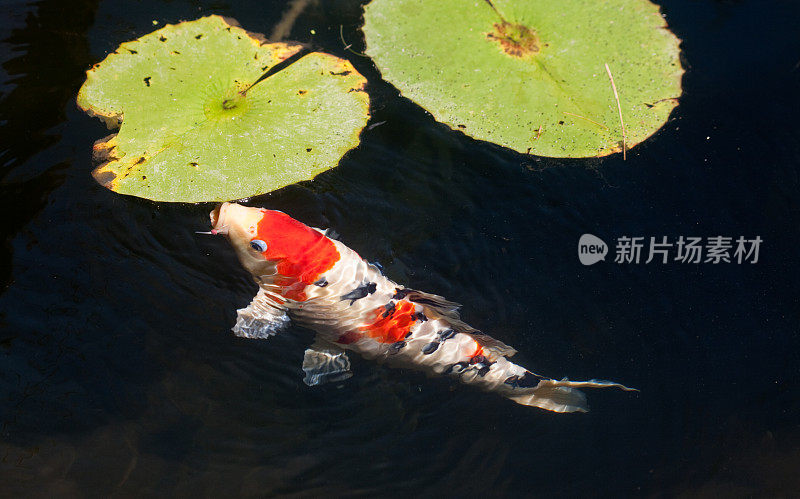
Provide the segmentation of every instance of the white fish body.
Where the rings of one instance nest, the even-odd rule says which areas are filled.
[[[233,245],[241,262],[251,273],[259,286],[259,292],[249,306],[239,310],[234,333],[247,338],[265,338],[278,333],[291,321],[317,332],[315,343],[306,351],[303,365],[306,383],[311,385],[350,377],[347,350],[395,367],[411,368],[432,374],[456,376],[461,382],[500,394],[518,403],[558,412],[586,411],[586,399],[579,387],[632,389],[610,381],[593,380],[582,382],[550,379],[534,374],[507,359],[517,351],[461,322],[457,310],[460,306],[439,296],[406,288],[385,277],[377,267],[365,261],[353,250],[319,230],[307,226],[280,212],[224,203],[210,214],[214,231],[225,234]]]

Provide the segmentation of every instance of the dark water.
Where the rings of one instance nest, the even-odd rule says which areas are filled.
[[[81,113],[73,102],[86,69],[116,46],[164,24],[216,12],[237,18],[249,30],[270,32],[286,6],[281,1],[144,0],[4,0],[1,18],[0,198],[4,235],[0,266],[0,491],[3,495],[390,496],[797,496],[800,492],[799,288],[798,277],[800,162],[800,17],[794,0],[672,0],[661,3],[671,27],[684,42],[685,94],[669,122],[658,134],[622,158],[570,161],[530,158],[453,133],[382,82],[369,60],[345,51],[338,30],[359,49],[360,3],[342,0],[315,2],[297,19],[290,36],[351,60],[370,81],[374,127],[338,168],[315,179],[250,201],[339,232],[343,241],[369,259],[381,262],[392,279],[463,302],[466,321],[517,347],[521,363],[552,377],[613,379],[641,389],[640,394],[592,390],[589,415],[559,415],[516,405],[497,396],[354,359],[355,376],[339,386],[305,387],[299,366],[312,334],[297,328],[268,341],[242,341],[229,332],[237,308],[247,304],[256,290],[223,240],[193,234],[206,229],[209,206],[157,204],[110,193],[90,178],[92,142],[108,133],[100,122]],[[579,264],[576,239],[586,231],[612,242],[619,236],[759,236],[764,240],[758,264]]]

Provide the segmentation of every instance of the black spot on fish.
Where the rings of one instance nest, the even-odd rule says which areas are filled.
[[[452,338],[458,333],[452,329],[448,329],[440,331],[437,334],[439,335],[440,341],[444,341],[448,339]]]
[[[352,305],[355,301],[363,298],[375,292],[377,288],[377,284],[373,282],[366,282],[350,292],[340,297],[340,301],[350,300],[350,305]]]
[[[391,301],[384,305],[385,310],[382,315],[383,319],[393,314],[396,308],[395,301]]]
[[[404,298],[410,293],[413,291],[409,289],[405,289],[396,288],[394,296],[392,298],[396,300],[400,300]]]
[[[445,370],[444,374],[459,374],[461,373],[467,368],[468,364],[467,362],[460,362],[452,365],[446,370]]]
[[[329,284],[325,277],[321,277],[320,279],[315,282],[314,281],[314,285],[321,287],[325,287]]]
[[[390,354],[394,354],[398,353],[401,349],[405,347],[407,343],[404,341],[400,341],[393,343],[390,347],[389,352]]]
[[[486,358],[482,355],[477,355],[473,357],[472,357],[469,362],[471,364],[480,364],[484,362]]]
[[[427,321],[428,319],[423,312],[419,311],[420,312],[415,312],[412,316],[413,319],[418,321],[423,322]]]
[[[482,377],[484,376],[488,373],[490,369],[490,365],[477,365],[478,369],[478,375]],[[481,367],[478,366],[483,366]]]
[[[526,372],[522,377],[518,378],[517,386],[521,388],[526,388],[533,387],[537,386],[541,378],[538,376],[530,372]]]
[[[433,342],[426,344],[422,349],[422,353],[425,355],[429,355],[433,353],[437,350],[439,346],[439,342]]]
[[[518,382],[519,376],[514,375],[507,378],[504,382],[504,383],[513,387],[513,388],[517,388],[518,386]]]

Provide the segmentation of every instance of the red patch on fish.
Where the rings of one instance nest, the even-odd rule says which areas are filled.
[[[480,357],[484,357],[484,350],[482,346],[476,341],[475,342],[477,346],[477,347],[475,351],[472,355],[469,356],[471,361],[476,358],[480,356]]]
[[[305,301],[306,297],[302,290],[305,286],[315,283],[323,273],[331,269],[341,257],[332,241],[317,231],[283,213],[277,211],[265,210],[257,228],[258,238],[267,243],[267,250],[262,253],[267,259],[277,261],[277,272],[286,279],[280,284],[284,287],[283,296],[296,301]]]
[[[415,314],[415,304],[404,300],[397,303],[395,307],[394,312],[385,316],[386,308],[382,306],[377,308],[373,312],[375,319],[372,323],[358,328],[372,338],[381,343],[395,343],[404,339],[410,330],[410,328],[416,320]]]
[[[296,301],[305,301],[307,297],[304,291],[306,284],[301,281],[296,281],[292,283],[287,282],[285,286],[282,287],[281,292],[282,296],[288,299]]]
[[[359,340],[363,335],[361,333],[354,331],[348,331],[340,336],[336,341],[337,343],[344,344],[350,344],[355,342]]]

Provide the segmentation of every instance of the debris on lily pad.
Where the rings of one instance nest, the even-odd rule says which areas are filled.
[[[94,156],[101,164],[92,172],[97,181],[115,192],[161,201],[199,202],[237,199],[267,192],[313,177],[337,165],[343,154],[359,144],[359,136],[369,117],[369,100],[364,88],[366,81],[347,61],[328,54],[309,51],[300,44],[268,43],[259,35],[243,30],[231,20],[216,15],[165,27],[123,45],[87,72],[87,78],[78,95],[78,105],[89,114],[100,117],[119,132],[95,143]]]
[[[622,152],[652,135],[665,123],[681,94],[680,40],[668,29],[657,5],[645,0],[374,0],[365,7],[364,28],[366,52],[374,61],[384,78],[440,121],[477,139],[490,141],[523,153],[552,157],[590,157]]]

